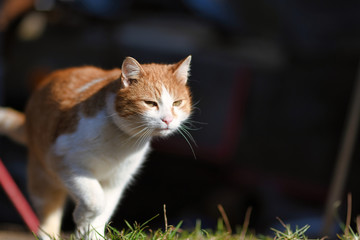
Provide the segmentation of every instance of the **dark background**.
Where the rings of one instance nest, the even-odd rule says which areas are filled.
[[[193,58],[190,82],[197,108],[192,116],[197,130],[191,131],[199,147],[194,146],[196,160],[184,139],[178,136],[170,139],[153,141],[154,150],[124,197],[113,219],[113,226],[123,227],[124,220],[144,222],[159,213],[161,215],[149,225],[154,228],[163,226],[162,213],[163,204],[167,205],[167,214],[170,224],[177,224],[180,220],[184,221],[183,227],[194,227],[196,220],[200,219],[204,228],[215,227],[220,214],[216,204],[222,204],[233,226],[242,225],[247,208],[253,206],[250,227],[258,233],[270,233],[270,227],[281,228],[276,216],[293,226],[311,225],[309,233],[319,237],[325,204],[356,77],[360,50],[360,2],[353,0],[342,1],[278,0],[191,0],[175,1],[157,0],[153,1],[139,0],[86,0],[64,1],[39,0],[12,19],[0,34],[0,104],[23,110],[34,83],[51,70],[70,66],[93,65],[109,69],[120,66],[125,56],[132,56],[141,63],[152,62],[173,63],[191,54]],[[26,194],[26,149],[13,143],[5,137],[0,137],[0,156],[22,190]],[[359,166],[360,154],[358,136],[345,191],[353,194],[353,216],[360,213]],[[0,190],[0,223],[23,223],[2,190]],[[71,214],[73,206],[69,202],[64,222],[64,229],[70,232],[73,228]],[[338,210],[340,221],[345,221],[345,203]]]

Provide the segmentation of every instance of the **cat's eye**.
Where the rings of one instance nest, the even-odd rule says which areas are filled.
[[[150,107],[157,107],[158,105],[156,102],[152,101],[144,101],[146,105],[148,105]]]
[[[182,104],[182,100],[177,100],[179,101],[175,101],[173,104],[173,106],[176,106],[177,107],[181,105]]]

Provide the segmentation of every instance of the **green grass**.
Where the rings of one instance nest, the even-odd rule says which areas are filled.
[[[127,227],[121,230],[116,229],[109,224],[107,227],[107,233],[105,237],[98,234],[98,240],[312,240],[307,237],[306,233],[310,226],[306,225],[301,227],[295,226],[295,228],[284,223],[281,219],[277,218],[283,227],[281,230],[272,228],[273,234],[272,236],[257,235],[248,229],[251,211],[250,207],[246,214],[244,223],[242,227],[238,227],[235,232],[232,231],[227,217],[221,205],[218,206],[222,218],[218,220],[217,226],[215,230],[209,229],[203,229],[201,225],[201,221],[198,221],[192,230],[186,230],[181,228],[183,222],[179,222],[176,226],[168,225],[165,205],[164,208],[164,229],[152,230],[149,225],[153,219],[159,216],[158,215],[141,224],[136,222],[132,224],[126,221],[125,222]],[[359,230],[360,228],[360,217],[356,218],[357,227],[357,231],[355,231],[350,227],[349,218],[343,226],[343,234],[337,236],[339,240],[360,240]],[[59,238],[52,240],[77,240],[74,235],[70,235],[69,237],[61,239]],[[326,237],[318,238],[320,240],[326,239]]]
[[[127,228],[120,230],[114,228],[108,224],[106,237],[98,235],[98,240],[310,240],[306,235],[306,231],[311,227],[307,225],[300,228],[296,227],[293,230],[290,225],[283,224],[284,228],[281,230],[273,229],[273,236],[268,236],[256,235],[250,231],[239,227],[234,234],[229,232],[223,219],[219,219],[215,230],[208,230],[202,229],[200,220],[192,230],[185,230],[181,229],[182,221],[175,226],[165,224],[165,229],[152,230],[148,225],[155,217],[142,224],[136,222],[131,224],[125,221]],[[339,236],[339,240],[352,240],[359,239],[359,235],[351,231],[349,232],[353,235]],[[62,239],[58,238],[55,240],[76,240],[75,236],[73,235]],[[352,236],[356,236],[358,238],[352,238]]]
[[[223,221],[219,219],[216,231],[210,230],[206,230],[201,228],[201,223],[202,222],[198,221],[194,229],[190,230],[185,230],[181,229],[182,222],[178,223],[176,226],[168,225],[165,230],[159,229],[155,231],[151,230],[146,224],[141,224],[135,223],[132,225],[126,222],[128,228],[125,230],[119,231],[115,229],[110,226],[108,228],[108,233],[107,238],[113,240],[189,240],[218,240],[223,239],[230,240],[241,239],[240,237],[241,233],[232,234],[226,231],[226,228]],[[248,233],[245,239],[258,239],[253,234]],[[269,238],[263,238],[266,239],[271,239]]]
[[[258,236],[247,230],[244,235],[243,228],[238,228],[235,233],[228,232],[223,220],[219,218],[216,230],[202,230],[200,221],[198,221],[194,229],[190,230],[181,230],[181,222],[175,226],[169,226],[164,230],[159,229],[155,231],[151,230],[146,223],[142,224],[135,223],[131,225],[126,222],[128,228],[120,231],[108,226],[108,233],[107,238],[111,240],[272,240],[311,240],[306,236],[306,232],[310,227],[309,225],[299,228],[292,229],[290,225],[284,225],[284,229],[281,230],[273,229],[273,236]],[[355,239],[353,238],[339,238],[342,240]]]
[[[182,222],[181,222],[175,226],[167,226],[166,230],[159,229],[154,231],[147,225],[151,220],[148,221],[142,224],[136,222],[132,224],[126,222],[127,228],[120,230],[115,229],[110,225],[108,225],[106,237],[98,235],[98,240],[312,240],[306,236],[306,231],[310,228],[309,224],[302,227],[297,227],[293,228],[289,225],[283,224],[284,228],[280,230],[272,228],[273,234],[272,236],[257,235],[249,231],[243,232],[243,228],[238,228],[235,233],[230,233],[227,231],[223,220],[219,219],[216,230],[208,230],[202,229],[200,221],[199,220],[194,229],[190,230],[185,230],[181,229]],[[354,231],[349,227],[347,232],[345,232],[341,235],[337,235],[339,240],[360,240],[359,233]],[[53,240],[76,240],[75,236],[72,235],[67,238],[58,238]],[[318,238],[320,240],[326,239],[326,237]]]
[[[350,228],[349,227],[349,232],[347,233],[342,234],[344,235],[338,235],[338,238],[341,240],[360,240],[360,238],[359,233],[355,232]]]
[[[279,219],[278,219],[285,229],[282,231],[276,230],[278,229],[270,228],[273,230],[275,235],[274,239],[281,240],[306,240],[310,239],[305,235],[306,231],[311,227],[308,225],[306,225],[300,228],[297,226],[296,225],[295,230],[292,230],[290,225],[286,225]]]

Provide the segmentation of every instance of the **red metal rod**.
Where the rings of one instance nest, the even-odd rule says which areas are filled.
[[[30,206],[30,205],[23,195],[19,189],[3,163],[1,159],[0,160],[0,184],[3,188],[15,207],[22,218],[31,232],[36,233],[38,232],[39,225],[39,221],[37,217]]]

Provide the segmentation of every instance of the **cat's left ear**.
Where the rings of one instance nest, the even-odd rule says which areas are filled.
[[[188,78],[190,74],[189,75],[190,68],[190,64],[192,56],[190,54],[188,57],[182,60],[176,64],[175,63],[174,69],[174,73],[176,77],[181,83],[186,84]]]
[[[122,64],[121,70],[122,70],[121,78],[123,86],[126,87],[127,87],[134,82],[140,79],[141,75],[144,74],[144,71],[140,64],[133,58],[131,57],[126,57]]]

